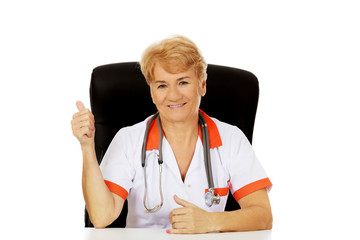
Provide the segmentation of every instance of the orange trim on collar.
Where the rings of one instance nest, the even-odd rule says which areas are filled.
[[[155,118],[151,124],[149,129],[147,143],[146,149],[147,151],[149,150],[158,149],[159,147],[159,131],[157,123],[157,118]],[[150,121],[150,120],[151,119],[147,120]]]
[[[206,121],[209,133],[209,142],[210,148],[215,148],[223,145],[222,144],[222,143],[220,135],[217,127],[214,121],[206,114],[201,110],[200,111],[203,115]],[[159,131],[157,123],[157,117],[151,124],[149,130],[146,149],[147,151],[157,149],[159,148]],[[199,126],[198,133],[201,140],[202,142],[202,134],[200,124]]]
[[[203,115],[206,121],[207,126],[209,134],[209,142],[210,148],[214,148],[222,146],[222,143],[220,135],[217,127],[215,123],[206,113],[201,110],[199,110]],[[201,136],[200,134],[199,136]]]

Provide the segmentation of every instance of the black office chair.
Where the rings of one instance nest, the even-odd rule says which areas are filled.
[[[99,165],[111,141],[120,128],[138,123],[157,111],[150,97],[150,90],[141,72],[138,62],[128,62],[126,63],[118,63],[100,66],[93,70],[90,87],[90,99],[92,111],[96,120],[95,149]],[[201,102],[200,108],[210,116],[239,127],[247,137],[250,142],[252,142],[253,129],[257,107],[259,93],[258,80],[252,73],[239,69],[209,64],[207,71],[208,75],[207,82],[207,91]],[[125,227],[126,223],[126,217],[128,209],[126,200],[121,215],[109,227]],[[229,211],[239,209],[238,203],[237,203],[230,192],[225,210]],[[85,227],[93,227],[88,214],[85,207]]]

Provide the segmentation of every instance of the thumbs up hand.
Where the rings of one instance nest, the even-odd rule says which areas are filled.
[[[94,117],[90,110],[86,108],[85,108],[84,104],[80,101],[76,101],[76,106],[78,110],[78,112],[73,115],[71,123],[72,127],[73,134],[79,141],[82,146],[94,144],[95,129],[95,122]]]

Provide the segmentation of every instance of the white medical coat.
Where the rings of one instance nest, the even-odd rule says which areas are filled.
[[[204,161],[203,148],[200,127],[195,151],[184,181],[182,179],[174,154],[168,141],[163,136],[163,157],[162,188],[164,199],[163,207],[157,213],[146,213],[143,202],[145,188],[143,169],[141,163],[141,152],[146,125],[150,117],[143,121],[130,127],[123,128],[117,133],[109,146],[100,166],[105,181],[110,191],[128,200],[127,227],[156,228],[172,228],[169,219],[169,214],[174,208],[182,207],[174,202],[173,196],[175,195],[207,211],[216,212],[224,211],[229,189],[237,201],[248,194],[264,188],[269,191],[272,185],[264,170],[258,160],[248,140],[241,130],[234,126],[222,122],[203,113],[207,123],[209,134],[210,152],[215,191],[221,196],[221,203],[207,208],[204,198],[208,185]],[[159,142],[159,133],[155,119],[150,127],[146,155],[147,199],[147,207],[152,208],[161,202],[159,187],[159,169],[157,156],[159,152],[158,148]]]

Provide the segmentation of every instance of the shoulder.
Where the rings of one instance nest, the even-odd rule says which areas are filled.
[[[254,150],[251,145],[246,136],[237,126],[226,123],[218,120],[214,118],[212,118],[216,125],[221,139],[221,145],[218,149],[220,154],[225,162],[229,164],[233,161],[238,161],[238,159],[242,159],[242,161],[245,159],[252,159],[255,155]]]
[[[240,141],[247,140],[247,139],[246,135],[242,132],[242,130],[237,127],[237,126],[226,123],[219,120],[215,118],[211,117],[211,118],[214,122],[216,125],[222,141],[223,143],[223,145],[227,146],[229,142],[230,143],[232,143],[234,141],[238,142]]]
[[[124,127],[119,130],[115,135],[113,139],[113,142],[121,142],[123,146],[124,145],[129,146],[135,146],[139,144],[139,142],[142,143],[146,127],[146,125],[148,121],[151,116],[149,116],[149,117],[142,121],[131,126]]]

